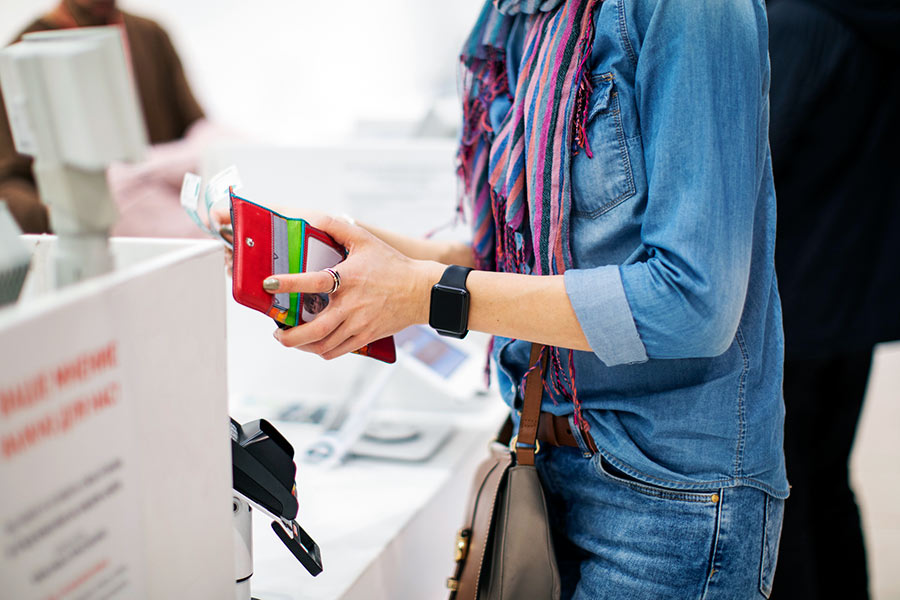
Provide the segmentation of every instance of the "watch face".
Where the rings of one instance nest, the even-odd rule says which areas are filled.
[[[459,333],[463,333],[467,328],[468,296],[468,292],[457,288],[447,287],[437,283],[432,289],[429,323],[435,330]]]

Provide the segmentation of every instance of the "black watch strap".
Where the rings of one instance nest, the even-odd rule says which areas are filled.
[[[445,270],[439,283],[448,286],[461,289],[466,289],[466,280],[469,274],[473,269],[469,267],[465,267],[457,265],[450,265]]]

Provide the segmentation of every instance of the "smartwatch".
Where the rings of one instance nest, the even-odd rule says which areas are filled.
[[[442,335],[462,339],[468,334],[469,293],[465,285],[468,274],[473,269],[456,265],[452,265],[446,268],[440,281],[432,287],[430,304],[429,325]]]

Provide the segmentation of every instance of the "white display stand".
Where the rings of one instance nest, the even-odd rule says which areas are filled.
[[[0,311],[0,597],[21,600],[52,598],[115,599],[225,598],[234,597],[231,507],[231,470],[227,408],[223,255],[220,243],[113,239],[111,246],[118,267],[111,273],[57,291],[50,288],[52,236],[26,237],[35,250],[32,269],[19,303]]]

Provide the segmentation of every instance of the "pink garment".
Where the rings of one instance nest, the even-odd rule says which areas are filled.
[[[180,191],[185,172],[199,172],[200,160],[203,151],[210,141],[222,136],[222,132],[206,120],[200,120],[193,125],[182,139],[153,146],[147,152],[146,161],[134,164],[117,163],[111,166],[107,172],[108,183],[119,212],[119,217],[111,232],[112,236],[149,237],[203,238],[207,237],[193,222],[180,205]]]

